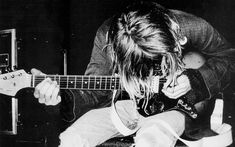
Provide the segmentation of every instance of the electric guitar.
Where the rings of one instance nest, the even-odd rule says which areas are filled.
[[[70,89],[93,90],[120,90],[120,81],[119,76],[97,76],[75,75],[37,75],[32,75],[27,73],[23,70],[19,70],[13,72],[2,74],[0,76],[0,93],[11,96],[15,96],[17,92],[21,89],[30,87],[34,87],[46,78],[50,78],[58,83],[61,89]],[[165,81],[164,79],[155,78],[152,85],[155,89],[156,93],[157,94],[153,95],[159,98],[150,99],[150,101],[143,100],[139,102],[139,107],[140,107],[139,111],[142,115],[147,116],[162,111],[162,103],[166,103],[171,104],[172,100],[168,98],[168,99],[163,96],[159,96],[159,89]],[[183,61],[185,64],[185,68],[191,68],[196,69],[203,65],[205,61],[203,57],[199,54],[194,52],[190,52],[184,56]]]

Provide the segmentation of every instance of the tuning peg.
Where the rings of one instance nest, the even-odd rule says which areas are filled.
[[[13,67],[13,71],[19,70],[18,69],[18,68],[15,64]]]

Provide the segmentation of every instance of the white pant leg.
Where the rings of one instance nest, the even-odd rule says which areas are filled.
[[[73,123],[70,127],[60,134],[60,138],[61,142],[59,147],[93,147],[99,144],[100,144],[108,139],[116,136],[119,135],[118,131],[116,130],[111,121],[110,116],[110,107],[106,108],[96,109],[90,111],[86,113]]]
[[[106,107],[108,108],[95,109],[88,112],[81,117],[73,124],[66,130],[62,133],[61,133],[60,137],[61,143],[59,147],[93,147],[100,144],[109,139],[114,137],[121,136],[121,135],[116,129],[111,120],[110,113],[111,107]],[[136,111],[133,106],[133,102],[130,100],[127,100],[123,101],[118,101],[116,104],[117,112],[124,123],[129,127],[136,123],[137,119],[138,119],[136,115]]]
[[[167,111],[169,112],[164,112],[156,115],[145,118],[141,121],[141,126],[137,133],[135,140],[136,144],[136,147],[171,147],[175,146],[175,144],[177,140],[170,132],[160,125],[155,122],[159,119],[162,120],[169,124],[176,133],[180,136],[184,132],[185,128],[185,116],[181,113],[177,111]]]

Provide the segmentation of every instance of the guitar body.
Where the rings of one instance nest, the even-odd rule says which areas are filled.
[[[176,106],[177,102],[177,100],[175,99],[170,99],[167,97],[161,92],[157,93],[159,94],[154,94],[154,95],[151,99],[147,100],[145,99],[140,99],[137,105],[138,105],[137,107],[138,111],[142,116],[146,117],[160,113],[165,111]]]
[[[159,93],[154,94],[152,98],[148,100],[146,99],[140,99],[138,102],[138,111],[141,115],[146,117],[149,116],[160,113],[172,108],[177,105],[178,100],[176,99],[171,99],[167,97],[159,90]],[[205,62],[205,61],[204,57],[200,54],[195,52],[189,52],[184,56],[183,60],[186,69],[197,69],[201,67]],[[163,85],[163,83],[159,85],[159,89],[162,89]]]

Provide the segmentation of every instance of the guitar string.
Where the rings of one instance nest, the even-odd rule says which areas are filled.
[[[36,85],[43,80],[48,77],[49,78],[51,78],[56,81],[59,82],[60,87],[67,87],[72,88],[71,86],[80,88],[80,87],[91,88],[108,89],[119,88],[120,86],[120,79],[119,77],[101,76],[60,76],[62,75],[58,76],[47,75],[45,76],[34,76],[34,81],[36,84],[34,85]],[[166,82],[166,79],[159,79],[159,83]],[[87,84],[89,83],[90,85]]]
[[[43,80],[47,78],[50,78],[54,80],[66,81],[70,80],[71,81],[75,80],[76,81],[81,81],[85,80],[94,81],[104,80],[105,82],[106,78],[108,80],[117,80],[121,79],[117,77],[118,78],[110,78],[112,77],[108,78],[100,77],[101,78],[88,77],[74,78],[76,77],[72,78],[74,79],[65,77],[60,77],[60,79],[56,78],[48,77],[35,77],[35,81],[40,80],[38,81]],[[159,79],[159,81],[166,81],[166,79]]]
[[[69,88],[80,89],[78,88],[87,89],[101,89],[101,90],[105,89],[109,89],[111,90],[116,89],[120,89],[120,78],[118,77],[102,76],[97,77],[85,76],[85,78],[89,78],[84,80],[84,76],[69,76],[71,77],[65,76],[67,77],[59,76],[50,76],[46,75],[48,76],[34,76],[34,84],[36,85],[40,83],[43,80],[48,77],[54,79],[54,80],[58,80],[60,88]],[[160,84],[161,83],[166,81],[166,79],[159,79]],[[88,84],[89,82],[89,86]],[[81,78],[78,78],[79,77]]]

